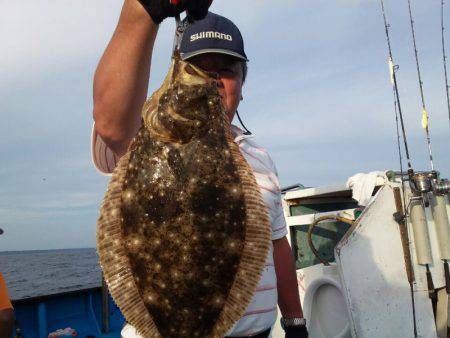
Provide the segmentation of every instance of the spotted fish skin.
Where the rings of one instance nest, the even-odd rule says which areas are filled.
[[[223,150],[224,138],[208,133],[203,137],[182,145],[175,146],[154,140],[144,129],[136,139],[135,145],[143,150],[133,152],[125,185],[123,213],[124,217],[124,237],[133,271],[147,307],[152,315],[159,330],[164,337],[206,336],[210,332],[220,313],[236,273],[245,236],[245,216],[243,195],[236,169],[227,150]],[[151,159],[142,161],[148,155]]]
[[[263,204],[251,171],[231,138],[231,130],[213,77],[176,58],[163,85],[144,106],[142,115],[144,123],[115,172],[103,204],[98,224],[97,239],[100,259],[111,293],[127,319],[145,337],[221,337],[242,314],[255,289],[266,258],[270,240],[267,212]]]

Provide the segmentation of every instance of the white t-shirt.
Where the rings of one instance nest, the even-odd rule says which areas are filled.
[[[253,135],[245,135],[241,129],[232,124],[232,132],[235,137],[234,141],[239,145],[241,152],[252,169],[264,200],[269,210],[272,232],[272,240],[279,239],[287,235],[287,229],[281,202],[281,192],[277,172],[274,164],[266,150],[258,146],[252,139]],[[229,336],[251,336],[268,329],[274,324],[277,317],[277,284],[273,256],[273,247],[271,246],[263,273],[253,298],[241,319],[237,321],[227,334]],[[97,134],[93,128],[92,141],[92,151],[93,161],[97,169],[104,174],[109,174],[113,171],[118,159]],[[123,338],[142,338],[131,325],[127,324],[121,332]]]

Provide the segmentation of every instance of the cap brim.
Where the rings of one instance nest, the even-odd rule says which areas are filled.
[[[240,54],[232,51],[221,49],[201,49],[203,50],[198,50],[193,52],[187,53],[181,53],[181,56],[182,60],[188,60],[188,59],[198,55],[204,54],[211,53],[223,54],[235,57],[244,61],[249,61],[247,58]]]

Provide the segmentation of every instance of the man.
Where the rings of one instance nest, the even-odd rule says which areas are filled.
[[[219,92],[231,123],[242,96],[242,89],[247,70],[247,59],[242,38],[238,28],[229,20],[210,12],[205,18],[210,2],[206,0],[157,0],[149,1],[125,0],[117,28],[98,66],[94,81],[94,111],[93,154],[94,162],[100,171],[110,173],[120,157],[124,155],[131,140],[141,126],[141,110],[147,94],[151,57],[159,23],[167,17],[175,15],[185,10],[191,19],[198,20],[187,28],[180,44],[180,51],[182,58],[207,71],[216,72],[219,77],[218,82]],[[297,282],[293,258],[286,236],[287,232],[281,205],[281,194],[275,167],[267,152],[258,146],[236,126],[232,126],[233,133],[242,153],[252,168],[270,213],[272,228],[273,247],[270,252],[265,268],[254,298],[243,316],[226,335],[238,338],[239,336],[268,337],[277,315],[277,299],[282,313],[287,337],[308,337],[298,295]],[[134,328],[128,324],[122,331],[123,338],[135,338],[139,336]],[[178,5],[170,5],[175,1]]]
[[[13,308],[10,301],[7,288],[6,283],[0,271],[0,338],[7,338],[11,337],[13,329],[14,321],[14,315]],[[3,230],[0,228],[0,235],[3,234]]]

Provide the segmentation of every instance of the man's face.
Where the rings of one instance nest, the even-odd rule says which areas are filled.
[[[242,96],[243,76],[243,71],[241,62],[239,59],[226,55],[214,53],[208,53],[196,56],[189,59],[189,62],[208,72],[214,72],[218,74],[218,90],[229,119],[231,123]]]

